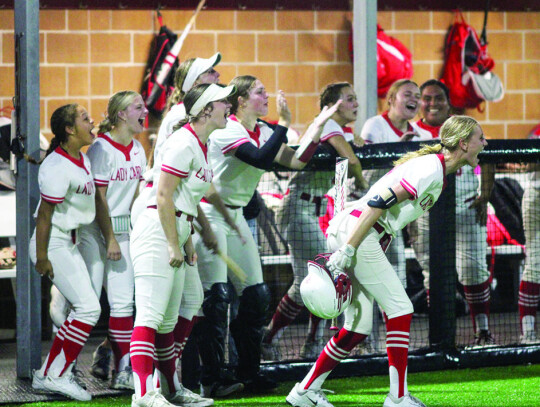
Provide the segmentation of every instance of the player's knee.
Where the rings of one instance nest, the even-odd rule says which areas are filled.
[[[297,284],[296,280],[295,280],[292,285],[289,289],[287,293],[287,294],[291,300],[295,302],[297,304],[303,305],[303,301],[300,292],[300,284]]]
[[[271,295],[268,286],[264,283],[253,285],[245,288],[240,298],[240,301],[238,318],[251,322],[259,324],[263,323],[270,304]]]
[[[226,283],[214,283],[210,289],[204,293],[204,299],[202,305],[203,312],[205,317],[217,323],[221,323],[226,322],[228,308],[231,301],[230,293]]]
[[[160,325],[157,329],[156,332],[159,334],[166,334],[172,332],[174,329],[178,320],[177,317],[165,317]]]
[[[92,326],[95,326],[100,317],[101,311],[101,307],[97,299],[95,301],[91,301],[85,304],[81,307],[75,307],[74,319],[84,322]]]

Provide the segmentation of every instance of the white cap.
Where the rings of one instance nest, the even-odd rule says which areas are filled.
[[[235,92],[236,92],[236,87],[233,85],[225,87],[222,87],[215,84],[210,84],[206,90],[202,94],[193,105],[188,113],[192,116],[197,116],[202,109],[209,103],[215,101],[224,99]]]
[[[182,91],[185,92],[189,91],[193,86],[198,77],[203,73],[220,62],[221,58],[221,54],[218,52],[211,57],[206,59],[202,58],[195,58],[184,80],[182,87]]]

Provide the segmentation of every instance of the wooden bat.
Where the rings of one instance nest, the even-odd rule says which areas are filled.
[[[247,275],[243,269],[231,258],[226,254],[218,248],[216,254],[225,262],[227,266],[243,284],[247,279]],[[196,232],[200,235],[202,231],[200,226],[199,226],[194,223],[193,225]]]
[[[163,62],[156,77],[156,84],[153,88],[147,100],[146,104],[150,106],[159,95],[162,89],[161,87],[168,75],[177,58],[185,40],[206,0],[200,0],[200,1],[194,13],[188,22],[179,39],[176,41]]]

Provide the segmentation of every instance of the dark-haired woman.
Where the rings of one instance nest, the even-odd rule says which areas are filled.
[[[147,207],[137,220],[131,235],[131,253],[135,277],[135,298],[137,313],[130,345],[131,362],[134,375],[135,393],[132,400],[132,407],[157,406],[168,406],[183,402],[176,397],[183,398],[176,372],[176,362],[173,331],[178,319],[178,311],[182,295],[187,262],[194,267],[197,259],[191,236],[193,219],[197,214],[197,205],[210,186],[213,176],[213,171],[208,159],[206,142],[211,132],[226,126],[230,104],[225,98],[234,92],[234,86],[223,88],[213,84],[197,85],[187,93],[184,102],[188,118],[179,124],[180,128],[167,138],[154,164],[153,185]],[[154,354],[157,359],[157,368],[161,392],[154,391],[153,382]]]
[[[489,329],[490,299],[490,274],[486,261],[487,239],[487,205],[494,183],[494,168],[492,164],[483,164],[481,168],[481,178],[480,183],[474,168],[466,166],[456,172],[456,268],[459,282],[463,285],[466,300],[469,307],[475,337],[474,346],[494,345],[495,340]],[[450,116],[451,107],[448,88],[441,82],[433,79],[425,82],[420,88],[421,94],[420,111],[422,118],[413,124],[417,133],[424,139],[438,139],[441,126]],[[424,275],[424,284],[429,296],[429,218],[426,213],[418,219],[411,231],[412,244]]]
[[[98,319],[101,311],[98,297],[94,291],[88,271],[77,246],[79,227],[89,224],[95,219],[95,189],[90,162],[87,156],[80,151],[83,147],[91,144],[94,138],[92,131],[94,125],[85,108],[75,103],[57,108],[51,116],[51,129],[54,135],[47,156],[41,164],[38,177],[41,199],[37,210],[36,227],[30,243],[30,255],[37,272],[43,276],[49,277],[60,292],[72,305],[72,311],[69,317],[60,328],[54,340],[50,351],[41,369],[34,372],[32,386],[36,390],[52,391],[82,401],[91,400],[91,395],[77,383],[71,371],[72,364],[76,359]]]
[[[389,366],[390,390],[382,407],[426,407],[423,403],[409,393],[407,385],[407,364],[410,329],[413,307],[400,280],[384,252],[393,236],[432,207],[439,197],[446,183],[446,176],[467,165],[475,168],[478,164],[478,155],[487,144],[480,126],[475,119],[465,116],[454,116],[446,121],[441,128],[441,144],[425,147],[406,155],[396,162],[394,168],[373,185],[364,197],[354,202],[331,221],[328,230],[328,249],[333,252],[326,265],[336,278],[341,273],[348,273],[352,283],[352,302],[344,312],[345,320],[344,327],[332,337],[305,378],[292,389],[286,399],[289,404],[296,407],[316,406],[333,407],[321,388],[330,373],[342,360],[346,359],[355,346],[365,340],[372,330],[373,300],[382,308],[386,315],[386,345]]]
[[[291,116],[286,100],[280,90],[277,96],[278,125],[273,128],[258,118],[268,115],[268,95],[262,82],[255,77],[246,75],[234,78],[229,84],[237,87],[237,93],[230,98],[233,115],[229,117],[226,128],[215,132],[210,136],[209,159],[214,170],[214,185],[240,232],[231,228],[215,205],[203,202],[201,206],[215,233],[220,249],[233,259],[247,273],[247,279],[243,281],[233,274],[228,274],[227,265],[197,240],[196,246],[199,257],[199,269],[205,293],[203,307],[204,318],[197,324],[197,340],[202,362],[201,392],[203,396],[223,396],[229,394],[231,387],[222,373],[223,368],[228,306],[231,300],[226,280],[230,279],[240,299],[238,315],[231,323],[231,330],[239,356],[238,378],[250,391],[266,391],[276,387],[275,383],[260,374],[260,364],[262,331],[270,299],[270,293],[263,280],[262,269],[258,250],[241,209],[249,202],[262,175],[275,161],[290,168],[302,169],[310,159],[319,143],[323,126],[339,106],[339,102],[331,108],[325,108],[315,120],[305,136],[305,142],[296,152],[286,145],[286,135]]]
[[[280,302],[265,333],[262,346],[263,357],[267,360],[280,360],[280,354],[277,343],[284,329],[293,321],[303,308],[299,287],[307,272],[306,262],[318,254],[326,251],[326,239],[320,228],[318,219],[321,208],[326,208],[325,195],[331,187],[335,171],[295,172],[289,183],[289,194],[284,197],[284,213],[283,222],[293,261],[294,282]],[[353,175],[355,184],[359,190],[366,189],[368,185],[363,176],[360,162],[345,138],[345,134],[351,131],[343,126],[356,120],[358,105],[356,95],[351,85],[345,81],[328,85],[320,95],[320,108],[330,107],[342,100],[341,105],[324,126],[320,138],[321,143],[327,143],[335,149],[339,157],[349,158],[349,172]],[[299,356],[304,359],[316,359],[324,345],[323,330],[325,324],[319,324],[320,318],[310,314],[308,333]]]

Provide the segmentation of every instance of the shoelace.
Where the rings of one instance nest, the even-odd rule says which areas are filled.
[[[321,389],[317,390],[307,390],[313,392],[316,396],[324,401],[329,403],[329,401],[325,393],[331,393],[331,394],[335,393],[334,391],[327,389]]]

